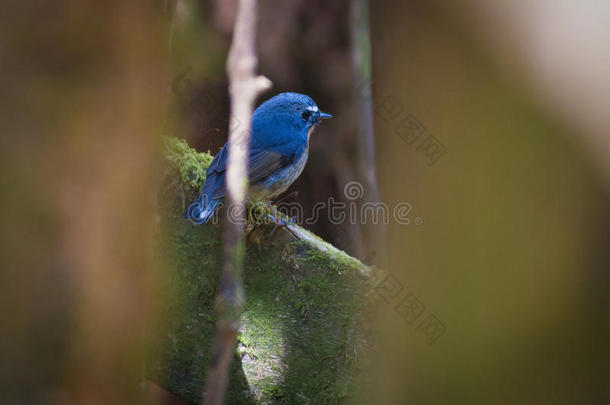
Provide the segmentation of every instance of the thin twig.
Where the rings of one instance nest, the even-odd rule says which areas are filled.
[[[375,155],[372,96],[371,47],[369,21],[369,0],[351,0],[351,35],[352,65],[354,70],[355,84],[355,99],[357,111],[357,134],[356,141],[358,157],[356,166],[357,178],[362,182],[366,192],[360,203],[372,202],[377,203],[381,200],[377,182]],[[362,254],[370,256],[372,253],[377,259],[375,264],[379,266],[387,266],[385,247],[385,226],[378,224],[368,224],[361,229],[365,236],[364,245],[370,249]]]
[[[175,17],[178,0],[166,0],[165,11],[167,15],[167,19],[169,24],[168,33],[168,45],[167,50],[168,60],[171,64],[172,53],[173,31],[174,33]]]
[[[231,123],[229,131],[229,150],[226,180],[228,204],[228,217],[224,225],[224,236],[223,240],[224,262],[221,283],[216,299],[217,323],[211,364],[208,370],[203,404],[218,405],[223,403],[228,380],[229,366],[234,355],[236,340],[244,305],[245,297],[242,280],[244,249],[244,225],[246,220],[247,162],[249,148],[252,110],[256,97],[271,86],[271,82],[264,77],[255,75],[257,61],[254,48],[255,40],[255,24],[256,0],[239,0],[238,9],[232,43],[227,62],[227,68],[231,106]]]

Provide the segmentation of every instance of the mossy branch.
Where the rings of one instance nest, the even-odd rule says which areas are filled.
[[[236,349],[231,352],[231,362],[226,402],[244,404],[267,403],[338,403],[343,397],[359,397],[363,388],[356,377],[366,368],[362,363],[369,349],[368,308],[374,304],[374,297],[367,298],[383,273],[368,267],[296,224],[289,224],[290,231],[282,227],[270,241],[269,235],[275,224],[254,225],[254,218],[250,218],[244,266],[244,287],[247,293]],[[220,227],[212,223],[196,227],[182,217],[182,195],[189,201],[195,198],[205,178],[205,170],[212,158],[209,154],[196,152],[183,141],[168,137],[165,149],[168,163],[161,186],[159,212],[162,241],[157,251],[167,262],[167,285],[172,292],[166,312],[167,328],[157,331],[148,367],[148,377],[167,390],[194,404],[200,403],[207,367],[212,357],[212,345],[218,313],[213,308],[220,276],[217,270],[222,264]],[[249,214],[264,213],[265,204],[256,204],[248,209]]]

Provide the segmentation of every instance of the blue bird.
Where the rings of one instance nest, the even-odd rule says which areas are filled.
[[[324,119],[333,117],[321,111],[313,100],[308,96],[296,93],[281,93],[261,104],[254,112],[252,118],[252,133],[248,161],[248,196],[254,200],[265,201],[276,197],[287,189],[300,175],[306,163],[308,156],[309,137],[316,126]],[[206,179],[199,198],[188,207],[184,214],[185,218],[191,219],[197,224],[206,223],[212,216],[226,194],[225,178],[228,160],[228,147],[226,143],[213,160],[206,172]]]

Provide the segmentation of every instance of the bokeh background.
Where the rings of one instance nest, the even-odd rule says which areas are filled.
[[[344,185],[358,180],[365,192],[360,202],[381,201],[392,207],[404,202],[412,205],[410,224],[334,224],[324,219],[306,227],[358,258],[390,271],[395,288],[379,311],[369,396],[361,402],[429,404],[462,403],[600,403],[609,403],[610,274],[610,114],[610,6],[593,0],[520,2],[471,0],[457,1],[259,1],[258,34],[259,71],[275,84],[261,100],[284,90],[310,94],[322,109],[336,115],[312,135],[308,167],[287,193],[309,212],[317,201],[345,200]],[[150,325],[156,323],[164,295],[163,272],[153,250],[159,139],[164,133],[184,138],[199,150],[215,153],[226,140],[229,112],[225,66],[235,13],[235,1],[172,0],[144,2],[62,1],[33,3],[7,1],[0,16],[0,120],[3,130],[0,149],[1,219],[0,391],[6,403],[152,403],[166,400],[160,392],[141,389],[142,364]],[[431,339],[426,321],[433,318],[442,332]]]

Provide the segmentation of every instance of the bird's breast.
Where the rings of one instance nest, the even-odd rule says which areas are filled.
[[[251,185],[249,189],[249,195],[256,200],[265,200],[273,198],[284,192],[299,176],[305,167],[308,157],[308,144],[300,154],[294,162],[278,170],[257,184]]]

